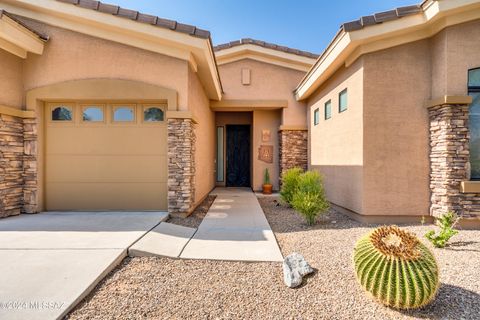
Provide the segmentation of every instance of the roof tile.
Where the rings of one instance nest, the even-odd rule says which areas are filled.
[[[167,28],[173,30],[177,29],[176,28],[177,22],[172,20],[166,19],[165,19],[158,17],[157,20],[156,25],[162,27]]]
[[[211,35],[209,31],[208,30],[204,30],[202,29],[196,28],[195,33],[195,35],[203,38],[209,38]]]
[[[396,10],[390,10],[388,11],[381,12],[374,14],[374,15],[376,22],[379,23],[397,19],[398,18]]]
[[[309,52],[303,51],[297,49],[291,48],[285,46],[281,46],[274,44],[262,41],[249,38],[242,38],[244,39],[237,40],[227,43],[218,45],[214,47],[214,51],[218,51],[246,44],[256,45],[262,47],[279,51],[289,53],[314,59],[318,58],[318,55]]]
[[[342,27],[346,33],[347,32],[348,32],[362,29],[363,27],[361,20],[357,20],[349,22],[343,24]]]
[[[139,13],[137,17],[137,21],[148,24],[153,24],[154,26],[157,22],[158,17],[156,16],[151,15],[147,14]]]
[[[376,22],[374,16],[365,16],[361,18],[360,19],[361,25],[364,27],[376,24]]]
[[[118,14],[118,13],[120,7],[119,6],[102,3],[99,3],[99,6],[97,10],[104,13],[114,14],[114,15]]]
[[[78,6],[89,9],[92,9],[97,10],[99,5],[99,1],[89,0],[81,0],[78,2]]]
[[[131,10],[129,9],[125,9],[120,7],[118,11],[117,16],[134,20],[136,20],[138,16],[138,11]]]
[[[401,17],[409,15],[418,13],[422,11],[422,8],[418,5],[414,5],[410,6],[400,7],[396,9],[397,13],[398,16]]]
[[[422,8],[421,5],[411,5],[397,8],[392,10],[376,13],[372,15],[362,17],[358,20],[351,21],[343,24],[342,23],[341,27],[345,32],[349,32],[359,30],[372,25],[379,24],[384,22],[402,18],[403,17],[422,12]]]
[[[174,30],[181,32],[193,35],[195,34],[196,27],[190,25],[179,23],[176,24],[176,29]]]

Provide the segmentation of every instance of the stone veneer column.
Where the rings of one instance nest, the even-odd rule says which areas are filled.
[[[37,145],[38,147],[37,130],[38,127],[36,119],[23,119],[24,128],[23,137],[24,144],[23,167],[23,174],[24,182],[23,197],[24,201],[23,208],[24,213],[37,213],[37,188],[38,184],[37,177]]]
[[[168,121],[168,210],[170,214],[178,216],[187,216],[193,209],[195,198],[195,143],[196,139],[194,127],[194,123],[192,119],[178,119],[170,118]]]
[[[459,215],[465,217],[474,216],[476,212],[480,212],[480,194],[470,193],[461,193],[460,188],[461,182],[469,179],[469,144],[470,140],[469,125],[469,107],[465,104],[440,104],[428,108],[430,123],[430,164],[431,168],[430,177],[431,201],[430,213],[434,216],[438,217],[449,211],[454,211]]]
[[[23,119],[3,114],[0,117],[0,218],[20,214],[22,209],[23,199]]]
[[[296,167],[302,168],[303,170],[307,170],[308,166],[308,132],[305,130],[288,130],[284,129],[279,131],[279,143],[280,165],[280,177],[284,170]]]

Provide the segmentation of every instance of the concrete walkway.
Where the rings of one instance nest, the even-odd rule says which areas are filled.
[[[281,262],[283,258],[273,233],[255,195],[250,189],[242,188],[217,188],[212,193],[218,196],[193,237],[184,249],[180,257],[187,259],[207,259],[241,261],[270,261]]]
[[[60,319],[92,290],[96,284],[126,257],[127,249],[147,232],[169,216],[163,212],[93,212],[83,213],[79,212],[57,213],[51,212],[34,215],[21,215],[0,220],[0,320],[19,319]]]
[[[196,231],[197,229],[177,225],[165,222],[162,222],[128,249],[128,255],[131,257],[154,256],[176,258],[178,258],[184,248]]]

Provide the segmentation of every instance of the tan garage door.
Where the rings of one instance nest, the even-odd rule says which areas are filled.
[[[106,103],[49,103],[46,107],[46,210],[167,210],[167,126],[164,118],[165,108],[162,104]]]

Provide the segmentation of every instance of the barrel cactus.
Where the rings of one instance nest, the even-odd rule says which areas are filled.
[[[376,299],[385,305],[399,309],[413,309],[423,307],[433,300],[439,287],[437,263],[432,253],[425,245],[420,242],[416,236],[395,226],[385,226],[376,229],[364,236],[357,242],[354,252],[354,262],[357,279],[364,289],[370,293]]]

